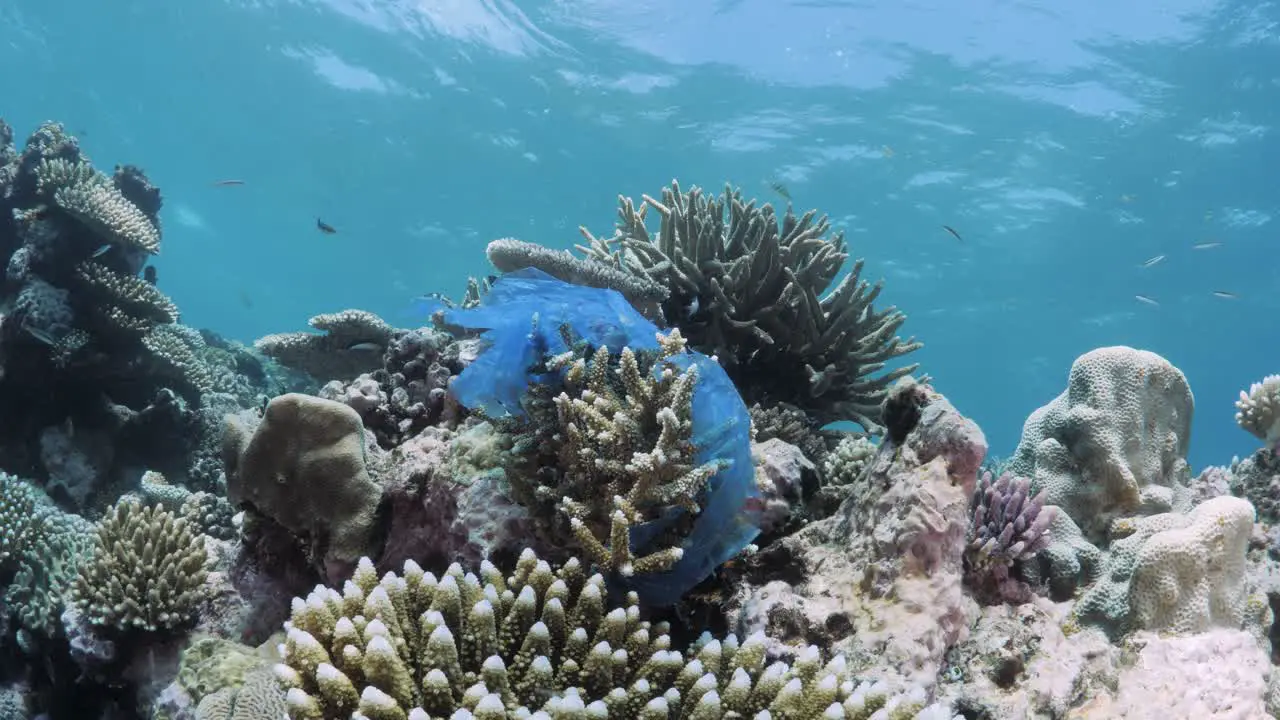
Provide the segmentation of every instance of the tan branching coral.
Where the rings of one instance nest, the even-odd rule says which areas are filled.
[[[915,364],[878,374],[888,361],[916,350],[922,344],[894,335],[907,317],[893,307],[877,310],[872,306],[883,286],[860,279],[864,262],[858,259],[843,280],[831,288],[849,258],[842,232],[829,235],[830,221],[812,210],[798,217],[789,209],[780,217],[768,203],[759,206],[728,186],[721,197],[707,196],[696,186],[685,194],[674,181],[659,200],[645,195],[639,208],[628,198],[620,197],[619,221],[612,237],[599,238],[582,228],[589,245],[578,247],[591,260],[669,288],[670,294],[661,304],[661,319],[681,330],[695,349],[718,358],[749,403],[796,402],[821,425],[840,420],[856,421],[872,432],[880,431],[880,407],[891,382],[916,370]],[[645,223],[649,208],[662,216],[656,241]]]
[[[56,158],[42,160],[36,171],[39,191],[60,208],[90,228],[106,241],[128,248],[138,249],[150,254],[158,253],[160,248],[160,232],[158,227],[117,189],[110,179],[85,162]]]
[[[376,315],[366,311],[350,309],[336,313],[319,315],[309,319],[309,325],[325,334],[298,332],[274,334],[262,337],[255,342],[255,348],[285,366],[299,370],[321,380],[356,378],[360,374],[378,369],[381,365],[384,351],[391,339],[400,332]]]
[[[74,600],[92,624],[120,630],[157,631],[178,628],[194,620],[206,577],[206,551],[202,540],[189,523],[155,505],[146,507],[128,497],[117,503],[99,523],[96,548],[93,558],[81,567],[73,590]]]
[[[550,359],[547,370],[563,373],[562,391],[551,396],[548,386],[535,385],[530,394],[530,417],[517,431],[516,451],[536,470],[520,474],[512,481],[517,498],[528,506],[558,509],[585,555],[598,566],[626,575],[667,571],[682,557],[680,538],[652,543],[657,548],[637,558],[629,540],[631,528],[678,507],[693,516],[700,512],[697,500],[708,480],[723,468],[720,461],[697,464],[692,436],[691,404],[698,377],[696,365],[682,371],[666,361],[684,350],[684,342],[678,331],[659,338],[662,349],[657,353],[636,353],[627,347],[615,358],[606,347],[596,348],[588,360],[584,347]]]
[[[843,656],[824,663],[817,648],[804,649],[793,664],[766,662],[765,636],[755,635],[740,643],[732,634],[720,641],[704,635],[686,654],[673,650],[666,623],[643,622],[633,594],[625,607],[608,607],[602,576],[586,577],[581,564],[573,559],[557,571],[526,550],[509,578],[488,562],[474,576],[455,564],[440,579],[408,561],[402,575],[388,573],[380,579],[366,558],[341,591],[318,586],[306,599],[295,599],[276,676],[286,688],[291,720],[427,720],[431,718],[498,720],[533,717],[576,718],[647,719],[752,717],[763,711],[784,718],[867,717],[866,696],[847,675]]]

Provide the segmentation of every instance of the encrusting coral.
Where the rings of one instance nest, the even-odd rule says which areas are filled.
[[[291,720],[390,720],[543,718],[685,718],[779,717],[803,720],[822,718],[866,718],[886,700],[851,680],[839,655],[824,664],[816,647],[801,651],[793,664],[767,661],[764,636],[716,640],[704,635],[686,654],[673,650],[665,623],[643,622],[633,594],[625,607],[608,607],[602,575],[587,577],[581,564],[573,559],[557,570],[526,550],[509,578],[488,562],[474,576],[455,564],[439,579],[410,561],[401,576],[389,572],[379,580],[371,563],[364,559],[341,591],[318,586],[305,600],[296,598],[276,673],[285,688]]]
[[[93,625],[120,631],[138,630],[148,632],[176,629],[194,621],[206,577],[206,550],[200,537],[186,521],[156,505],[145,507],[130,498],[117,503],[99,523],[96,550],[92,559],[82,565],[75,583],[73,600]]]
[[[698,464],[693,457],[691,409],[698,368],[661,367],[666,360],[685,349],[678,331],[660,338],[661,352],[638,354],[626,347],[614,358],[607,347],[597,347],[588,360],[583,348],[548,359],[545,371],[564,375],[561,385],[535,385],[526,404],[530,417],[516,424],[515,453],[525,455],[533,469],[512,479],[517,500],[532,507],[557,508],[568,520],[571,532],[588,558],[598,566],[625,575],[666,571],[683,556],[678,539],[637,556],[631,542],[631,529],[677,507],[695,516],[699,511],[697,499],[708,480],[724,466],[720,459]]]
[[[681,330],[693,348],[718,358],[749,403],[789,402],[800,406],[821,425],[840,420],[855,421],[873,433],[880,431],[880,407],[890,383],[917,370],[914,364],[879,374],[887,362],[920,348],[921,343],[894,335],[907,316],[893,307],[877,311],[872,307],[882,288],[861,279],[862,260],[832,289],[848,257],[843,232],[828,237],[830,221],[812,210],[798,217],[789,209],[780,217],[768,203],[759,206],[728,186],[720,198],[706,196],[696,187],[685,193],[674,180],[658,200],[646,195],[638,210],[632,200],[620,196],[619,220],[614,235],[601,239],[582,229],[589,245],[579,247],[588,259],[668,288],[671,294],[661,302],[661,320]],[[650,208],[662,216],[656,241],[645,223]]]

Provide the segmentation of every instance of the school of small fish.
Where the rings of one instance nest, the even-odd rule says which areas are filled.
[[[1209,250],[1220,247],[1224,244],[1219,241],[1205,241],[1191,245],[1191,249],[1195,251]],[[1163,262],[1168,257],[1164,254],[1158,254],[1141,263],[1140,267],[1144,269],[1150,268]],[[1234,300],[1240,298],[1236,293],[1224,290],[1213,290],[1211,293],[1213,297],[1226,300]],[[1159,307],[1160,303],[1154,298],[1148,295],[1140,294],[1135,294],[1134,298],[1140,303],[1154,307]]]

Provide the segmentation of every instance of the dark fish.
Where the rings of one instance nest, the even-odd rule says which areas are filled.
[[[779,181],[774,180],[769,182],[769,187],[777,194],[788,202],[792,202],[792,197],[787,187]]]
[[[1212,294],[1216,297],[1224,299],[1236,299],[1239,297],[1234,293],[1226,291],[1216,290]]]
[[[143,275],[145,281],[153,285],[157,285],[157,272],[156,267],[152,265],[149,265],[144,268]]]
[[[216,181],[212,184],[217,187],[240,186],[245,184],[245,180],[233,179],[228,179],[226,180],[222,180]]]
[[[958,241],[964,242],[962,237],[953,227],[944,224],[941,227],[956,238]]]
[[[316,223],[318,229],[321,233],[333,235],[337,233],[337,229],[330,225],[319,218],[317,218]]]

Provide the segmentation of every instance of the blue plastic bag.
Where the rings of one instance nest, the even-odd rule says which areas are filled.
[[[658,349],[658,328],[640,314],[616,291],[571,285],[530,267],[499,277],[478,308],[445,310],[444,319],[447,324],[482,331],[487,346],[450,386],[462,406],[482,409],[491,416],[524,415],[520,400],[532,382],[556,380],[536,377],[534,368],[544,354],[557,354],[568,350],[558,328],[566,324],[574,334],[596,346],[606,346],[615,354],[629,346],[633,351]],[[681,371],[696,365],[699,375],[692,401],[692,436],[697,464],[721,460],[725,467],[708,481],[699,514],[682,545],[684,555],[669,571],[616,578],[652,606],[671,605],[757,537],[758,496],[750,447],[750,416],[739,394],[720,364],[705,355],[691,351],[667,359]],[[679,516],[677,511],[632,530],[632,544],[637,554],[646,554],[648,542]],[[658,363],[653,372],[661,372],[664,364]]]

